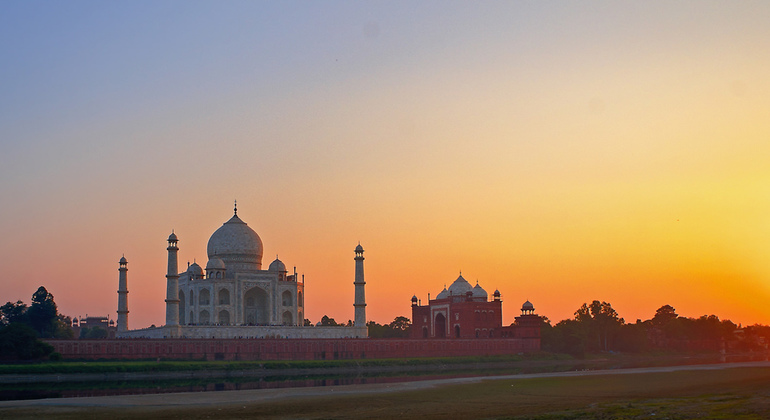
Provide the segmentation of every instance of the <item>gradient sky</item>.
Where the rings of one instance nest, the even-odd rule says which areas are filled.
[[[525,299],[553,321],[569,318],[582,302],[607,300],[628,321],[650,318],[665,303],[690,318],[710,313],[745,324],[770,323],[770,19],[770,2],[687,1],[525,2],[388,2],[2,1],[0,7],[0,301],[28,300],[39,285],[47,286],[64,314],[116,317],[118,260],[124,253],[128,261],[130,328],[164,323],[166,239],[173,228],[179,237],[181,267],[194,260],[205,264],[207,238],[231,216],[233,199],[238,199],[239,216],[258,232],[265,246],[264,267],[277,255],[306,278],[306,316],[316,323],[324,313],[341,321],[353,318],[353,250],[359,240],[366,250],[367,318],[383,323],[409,313],[413,293],[424,302],[459,276],[503,293],[505,325],[513,321]]]

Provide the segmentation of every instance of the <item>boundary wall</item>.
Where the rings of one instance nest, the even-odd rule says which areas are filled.
[[[162,339],[46,340],[66,359],[159,359],[206,360],[323,360],[470,356],[479,356],[513,354],[540,351],[540,338],[442,339],[352,339]]]

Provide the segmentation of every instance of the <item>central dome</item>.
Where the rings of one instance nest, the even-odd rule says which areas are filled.
[[[448,290],[450,295],[459,296],[465,296],[467,292],[471,291],[472,293],[473,288],[467,280],[460,275],[450,286]]]
[[[208,259],[218,258],[225,262],[226,265],[233,263],[240,265],[245,263],[248,264],[255,264],[257,269],[261,269],[261,264],[263,252],[263,245],[261,240],[257,233],[252,229],[236,215],[234,216],[213,233],[208,242],[207,249]]]

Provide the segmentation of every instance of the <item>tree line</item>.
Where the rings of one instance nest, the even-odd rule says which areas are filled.
[[[696,351],[717,351],[721,350],[742,351],[767,350],[767,340],[770,336],[770,327],[762,325],[754,325],[742,328],[729,320],[721,320],[715,315],[705,315],[698,318],[680,317],[672,306],[666,304],[657,309],[653,317],[644,321],[638,320],[634,323],[627,323],[608,302],[595,300],[590,303],[585,303],[575,311],[573,318],[561,321],[554,325],[545,317],[541,329],[541,350],[579,355],[589,352],[613,351],[630,352],[641,352],[655,350]]]
[[[409,318],[402,316],[397,316],[392,322],[385,324],[380,324],[374,321],[369,321],[365,324],[368,328],[368,336],[371,338],[408,338],[411,322]],[[333,318],[324,315],[316,325],[321,326],[343,326],[350,327],[354,325],[352,320],[348,320],[347,323],[339,323]],[[313,324],[306,318],[304,325],[309,326]]]

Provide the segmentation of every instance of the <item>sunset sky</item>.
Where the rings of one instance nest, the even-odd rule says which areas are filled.
[[[770,2],[648,1],[375,2],[9,1],[0,2],[0,301],[28,300],[44,284],[66,316],[116,316],[119,259],[124,254],[129,263],[129,328],[164,324],[166,239],[173,228],[179,239],[180,268],[195,260],[205,266],[207,238],[232,215],[233,200],[238,200],[238,215],[263,238],[265,268],[276,256],[306,277],[306,317],[315,323],[325,314],[343,322],[353,318],[354,247],[360,242],[365,249],[367,317],[383,324],[400,315],[410,316],[410,299],[414,293],[425,303],[462,274],[469,282],[503,293],[503,324],[511,323],[526,299],[554,322],[570,317],[583,302],[606,300],[629,322],[652,317],[658,307],[670,303],[684,317],[711,314],[745,324],[770,322]]]

